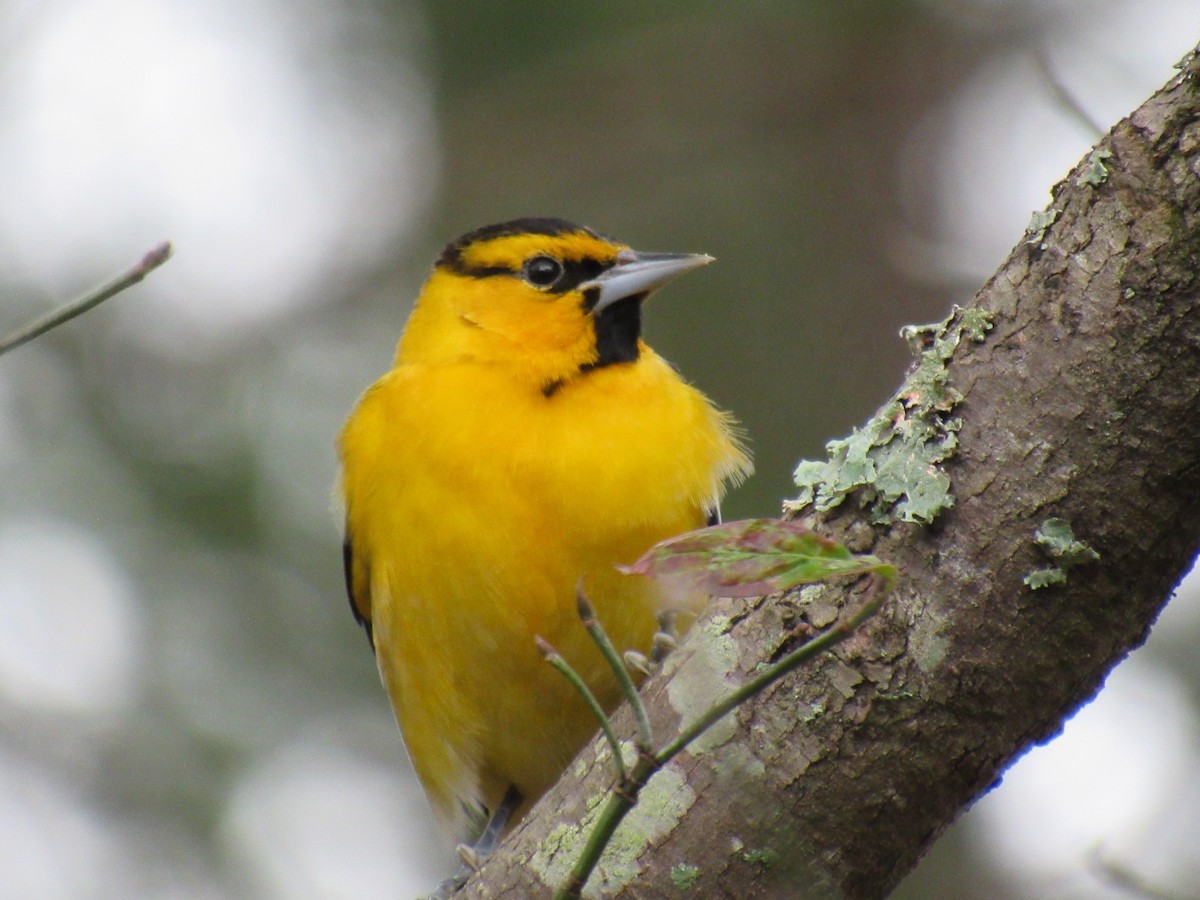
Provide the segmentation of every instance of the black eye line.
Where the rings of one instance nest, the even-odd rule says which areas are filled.
[[[603,261],[593,258],[556,260],[563,269],[562,273],[552,284],[544,286],[534,285],[548,294],[557,296],[571,292],[584,283],[593,279],[614,265],[616,261]],[[531,259],[522,267],[521,274],[523,278],[525,269],[532,260],[549,254],[539,254]]]
[[[615,260],[603,260],[592,257],[577,259],[561,259],[548,252],[536,253],[516,268],[504,265],[467,265],[463,261],[460,253],[449,253],[457,247],[452,244],[439,260],[435,268],[476,279],[481,279],[500,276],[517,277],[553,297],[574,291],[580,285],[595,278],[615,264]],[[529,262],[540,257],[546,257],[554,260],[562,266],[563,272],[556,281],[548,285],[536,285],[527,278],[526,269]]]

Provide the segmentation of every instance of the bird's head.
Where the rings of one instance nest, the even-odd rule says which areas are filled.
[[[549,393],[577,374],[608,365],[635,362],[644,348],[640,340],[640,304],[651,292],[682,273],[712,261],[708,255],[640,253],[576,224],[557,219],[521,219],[474,230],[448,245],[438,259],[406,327],[396,356],[399,363],[440,364],[472,362],[506,367],[520,377],[526,377]]]

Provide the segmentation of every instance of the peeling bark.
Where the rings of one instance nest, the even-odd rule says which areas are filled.
[[[894,563],[901,572],[896,592],[879,616],[831,655],[766,691],[654,778],[588,887],[593,897],[880,897],[894,887],[944,829],[1027,747],[1057,734],[1067,716],[1096,693],[1108,671],[1141,641],[1200,545],[1200,66],[1192,59],[1177,78],[1111,131],[1094,154],[1053,190],[1054,219],[1038,241],[1020,243],[972,302],[990,313],[994,327],[982,342],[962,340],[947,367],[951,383],[962,395],[957,453],[943,465],[957,502],[930,527],[900,521],[870,526],[854,498],[812,519],[817,529]],[[849,599],[843,586],[781,597],[719,602],[644,692],[659,734],[668,735],[694,709],[697,693],[714,697],[796,643],[805,626],[826,627]],[[579,823],[613,780],[602,741],[594,743],[460,895],[469,897],[546,896],[578,854]],[[1066,585],[1032,590],[1023,577],[1052,563],[1033,538],[1049,517],[1062,518],[1101,558],[1068,570]],[[624,713],[616,719],[622,734],[632,733]]]

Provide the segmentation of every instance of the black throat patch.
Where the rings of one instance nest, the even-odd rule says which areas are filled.
[[[597,352],[597,361],[581,367],[581,372],[616,364],[635,362],[639,356],[639,341],[641,333],[641,307],[646,294],[642,293],[623,298],[614,302],[593,317]]]
[[[600,368],[618,364],[636,362],[640,356],[639,343],[641,332],[641,305],[647,294],[639,293],[614,302],[593,317],[597,354],[595,361],[581,365],[576,377]],[[571,379],[557,379],[545,385],[542,389],[543,396],[551,397]]]

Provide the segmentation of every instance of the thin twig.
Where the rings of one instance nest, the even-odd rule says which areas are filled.
[[[546,661],[564,676],[568,681],[584,699],[598,722],[611,748],[619,781],[623,782],[628,778],[619,741],[607,714],[593,693],[582,678],[550,644],[539,636],[535,636],[534,640]]]
[[[628,669],[598,621],[594,609],[584,592],[581,580],[577,588],[577,608],[581,622],[609,664],[626,698],[630,703],[637,727],[637,746],[640,754],[649,753],[653,745],[653,735],[646,710]]]
[[[170,242],[163,242],[145,254],[140,261],[121,275],[44,315],[0,339],[0,355],[40,336],[143,280],[149,273],[167,261],[173,252]]]

